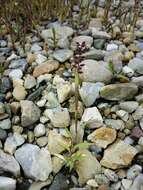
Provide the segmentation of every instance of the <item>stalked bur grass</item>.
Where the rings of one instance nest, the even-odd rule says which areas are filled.
[[[84,53],[89,50],[88,49],[86,46],[85,42],[82,43],[77,43],[76,48],[74,52],[73,62],[72,65],[74,74],[75,90],[75,131],[76,135],[75,142],[76,142],[79,140],[77,139],[78,135],[78,107],[79,95],[80,79],[80,75],[82,72],[82,67],[85,65],[81,63],[83,61],[84,57],[81,55]]]

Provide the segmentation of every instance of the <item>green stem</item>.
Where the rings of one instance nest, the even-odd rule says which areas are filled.
[[[76,136],[75,141],[77,144],[78,138],[78,107],[79,93],[79,75],[77,67],[75,70],[75,130]]]

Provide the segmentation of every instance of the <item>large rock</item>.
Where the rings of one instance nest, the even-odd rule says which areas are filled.
[[[123,168],[128,166],[132,161],[134,157],[138,152],[137,149],[128,144],[127,144],[120,140],[121,141],[116,142],[108,148],[105,150],[104,155],[100,163],[101,163],[102,166],[113,169]]]
[[[12,179],[12,178],[0,176],[0,190],[16,190],[16,180]]]
[[[81,123],[84,123],[88,126],[86,127],[93,128],[97,128],[103,125],[103,121],[102,117],[100,113],[96,107],[91,107],[93,108],[86,108],[84,111],[83,115],[81,119]]]
[[[95,156],[94,156],[87,150],[81,150],[77,152],[79,153],[78,154],[82,155],[81,156],[79,160],[78,162],[77,160],[76,167],[75,167],[77,174],[78,172],[79,180],[78,178],[79,182],[79,183],[83,184],[87,182],[88,180],[93,178],[95,175],[96,174],[101,173],[101,166],[99,162],[98,161]]]
[[[25,127],[33,124],[37,121],[39,120],[40,116],[40,110],[32,101],[24,100],[20,102],[21,106],[21,113],[22,111],[21,119],[21,123],[23,127]]]
[[[62,63],[66,61],[72,57],[73,55],[73,51],[72,51],[68,49],[59,49],[61,50],[56,50],[53,54],[54,59],[55,59],[60,62]]]
[[[73,29],[67,26],[58,26],[53,28],[55,28],[55,31],[56,39],[64,38],[69,37],[73,35]],[[45,41],[50,38],[53,39],[54,37],[53,31],[51,27],[50,29],[42,30],[41,35],[42,37]]]
[[[95,101],[97,99],[100,97],[99,92],[102,86],[103,88],[104,84],[99,82],[97,83],[84,82],[83,81],[82,86],[79,91],[81,98],[86,107],[88,107],[92,105]]]
[[[20,164],[26,176],[31,178],[37,181],[39,180],[41,181],[45,181],[47,178],[48,180],[49,175],[52,171],[52,166],[51,157],[49,152],[48,149],[44,148],[40,149],[37,145],[27,144],[23,145],[23,146],[16,150],[15,155],[16,158]]]
[[[37,77],[43,74],[49,73],[53,71],[58,69],[59,65],[59,63],[57,61],[53,60],[49,60],[41,64],[36,67],[35,68],[33,72],[33,76],[36,77]]]
[[[90,48],[91,47],[93,42],[93,38],[89,36],[78,36],[74,37],[71,44],[71,48],[75,50],[77,46],[77,43],[82,44],[84,41],[86,46],[86,47]]]
[[[90,141],[95,143],[98,147],[106,148],[109,144],[113,143],[116,138],[116,134],[117,134],[116,130],[111,128],[105,127],[100,127],[102,128],[97,129],[92,133],[88,136],[88,140],[90,140]]]
[[[65,148],[70,148],[71,144],[71,139],[69,138],[67,138],[63,136],[60,134],[59,134],[55,131],[51,131],[53,130],[49,131],[48,138],[48,149],[51,154],[58,154],[64,151],[65,150],[67,149]]]
[[[85,65],[82,68],[82,77],[84,82],[99,82],[108,83],[110,82],[112,78],[112,74],[111,72],[106,65],[90,59],[88,59],[83,61],[80,63]]]
[[[0,171],[8,172],[14,175],[15,176],[21,175],[20,174],[20,167],[18,163],[13,156],[10,155],[6,153],[2,150],[0,150]]]
[[[129,100],[133,98],[137,92],[138,91],[138,87],[134,84],[130,83],[121,83],[119,84],[112,84],[105,86],[101,88],[100,93],[101,97],[102,97],[107,100],[117,101],[124,100]]]
[[[139,58],[135,58],[137,57],[133,58],[132,61],[131,59],[128,65],[129,67],[139,74],[143,74],[143,60]]]
[[[59,128],[63,128],[69,126],[70,122],[70,116],[67,108],[55,108],[51,109],[47,109],[45,112],[45,116],[49,118],[53,126]]]

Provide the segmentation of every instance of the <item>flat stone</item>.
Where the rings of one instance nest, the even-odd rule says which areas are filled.
[[[87,124],[87,127],[92,128],[98,128],[103,125],[103,120],[101,115],[99,111],[96,107],[90,107],[92,108],[87,108],[85,109],[81,119],[81,123],[83,123]]]
[[[47,57],[39,53],[40,54],[36,54],[36,60],[35,60],[38,65],[42,64],[43,63],[47,60]]]
[[[88,59],[89,60],[85,60],[80,63],[85,65],[82,68],[82,77],[84,82],[98,82],[109,83],[111,81],[112,77],[113,77],[111,72],[108,68],[107,66],[106,68],[107,64],[105,67],[105,64],[100,63],[96,61]]]
[[[95,28],[92,28],[92,36],[96,39],[104,39],[109,40],[111,37],[108,33],[104,31],[100,31]]]
[[[77,46],[77,41],[79,44],[83,44],[81,43],[85,42],[86,47],[90,48],[91,47],[93,42],[93,38],[89,36],[77,36],[73,38],[71,43],[71,47],[74,51],[75,50]]]
[[[23,59],[12,60],[9,66],[10,69],[19,69],[23,71],[25,71],[26,67],[27,69],[28,64],[26,59],[22,58]]]
[[[131,187],[130,186],[130,190],[142,190],[143,188],[143,174],[141,174],[137,176],[134,181]]]
[[[20,174],[20,167],[18,163],[14,157],[13,156],[6,153],[2,150],[0,150],[0,170],[4,172],[8,172],[14,175],[15,176],[19,176]]]
[[[21,119],[21,123],[23,127],[26,127],[33,124],[39,120],[40,118],[40,109],[31,101],[26,100],[23,100],[20,102],[21,106],[21,113],[22,111]]]
[[[101,97],[102,97],[107,100],[116,101],[125,100],[129,100],[133,98],[136,94],[138,90],[138,88],[135,84],[129,83],[121,83],[119,84],[112,84],[105,86],[101,88],[100,93]]]
[[[40,123],[40,124],[37,125],[34,129],[34,135],[37,137],[43,136],[46,132],[46,130],[44,125]]]
[[[12,178],[0,176],[0,189],[3,190],[16,190],[16,180],[12,179]]]
[[[48,179],[49,175],[52,171],[52,166],[51,157],[48,150],[45,148],[40,149],[37,145],[27,144],[23,145],[23,146],[16,150],[15,155],[16,159],[17,159],[21,166],[24,171],[24,174],[28,177],[33,179],[36,181],[44,181]]]
[[[117,130],[121,130],[125,128],[125,125],[123,121],[118,119],[114,120],[116,119],[105,119],[105,124],[110,127]]]
[[[138,152],[137,149],[130,145],[125,143],[124,142],[120,140],[121,141],[116,142],[105,150],[104,153],[104,155],[100,163],[101,163],[102,166],[113,169],[123,168],[126,167],[131,164],[132,161],[134,157]]]
[[[58,69],[59,65],[59,63],[57,61],[53,60],[49,60],[45,62],[36,67],[35,68],[33,72],[33,76],[36,77],[37,77],[43,74],[49,73],[53,71]]]
[[[90,50],[89,51],[82,54],[82,56],[86,59],[93,59],[99,61],[99,60],[103,60],[105,55],[105,51],[103,50],[92,49]]]
[[[72,51],[68,49],[63,49],[59,50],[56,50],[53,54],[54,59],[55,59],[60,62],[62,63],[70,59],[73,55],[73,51]]]
[[[143,87],[143,76],[138,76],[140,77],[132,77],[132,78],[131,82],[135,84],[139,87]]]
[[[88,137],[88,141],[89,140],[99,147],[106,148],[107,146],[115,141],[117,132],[115,131],[117,130],[110,128],[106,127],[102,127],[98,129],[97,129],[89,135],[88,135],[87,139]]]
[[[139,105],[138,102],[134,101],[127,101],[123,102],[120,102],[119,107],[123,110],[127,111],[128,113],[132,113],[133,112],[137,109]]]
[[[78,180],[80,184],[84,184],[85,183],[90,179],[92,179],[95,174],[101,173],[101,166],[99,162],[98,161],[95,156],[94,156],[87,150],[81,150],[77,152],[81,155],[81,158],[77,161],[76,166],[75,168],[77,173],[78,173],[79,178]]]
[[[47,116],[50,120],[53,126],[59,128],[63,128],[69,126],[70,122],[70,116],[67,108],[54,108],[52,109],[47,109],[45,112],[45,116]]]
[[[86,107],[88,107],[92,105],[96,100],[97,99],[100,97],[99,92],[102,86],[103,88],[104,84],[99,82],[96,83],[84,82],[83,81],[82,86],[79,91],[80,95],[81,98]]]

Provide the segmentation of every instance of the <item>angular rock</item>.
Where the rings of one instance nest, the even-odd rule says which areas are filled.
[[[59,50],[56,50],[53,54],[54,59],[55,59],[60,62],[62,63],[70,59],[73,55],[73,51],[72,51],[68,49],[63,49]]]
[[[12,179],[12,178],[0,176],[0,189],[3,190],[16,190],[16,180]]]
[[[11,128],[11,123],[10,119],[6,119],[1,121],[0,122],[0,128],[5,130],[6,128],[6,130]]]
[[[40,54],[36,54],[36,60],[35,60],[38,65],[42,64],[43,63],[47,60],[47,59],[48,58],[43,55],[39,53]]]
[[[76,167],[75,167],[77,174],[78,172],[79,179],[78,179],[80,184],[83,184],[87,182],[88,180],[93,178],[95,174],[101,173],[101,166],[99,162],[98,161],[95,156],[94,156],[87,150],[81,150],[77,152],[81,155],[81,157],[78,162],[77,160]]]
[[[25,71],[26,68],[28,64],[26,59],[23,58],[23,59],[12,60],[9,66],[9,68],[14,69],[19,69],[23,71]]]
[[[37,77],[43,74],[49,73],[53,71],[58,69],[59,65],[59,63],[57,61],[53,60],[49,60],[45,62],[36,67],[35,68],[33,72],[33,76],[36,77]]]
[[[112,84],[105,86],[101,88],[100,93],[101,97],[102,97],[107,100],[116,101],[125,100],[129,100],[133,98],[137,92],[138,91],[138,87],[134,84],[130,83],[121,83],[119,84]]]
[[[9,77],[11,80],[16,79],[21,79],[23,75],[23,72],[19,69],[14,69],[9,73]]]
[[[27,94],[27,92],[24,87],[20,85],[16,85],[13,91],[13,93],[12,93],[14,98],[19,101],[22,100],[24,100]]]
[[[59,134],[55,131],[51,131],[53,130],[49,131],[48,138],[48,149],[51,154],[58,154],[64,151],[65,150],[67,149],[65,148],[70,148],[71,144],[71,140],[70,138],[66,138],[60,134]]]
[[[100,127],[102,128],[97,129],[89,135],[88,135],[87,139],[88,137],[88,141],[89,140],[99,147],[106,148],[109,144],[113,143],[116,138],[116,135],[117,133],[115,129],[104,127]]]
[[[33,179],[37,181],[40,180],[40,181],[44,181],[48,179],[49,175],[52,171],[52,166],[51,157],[48,150],[45,148],[40,149],[37,145],[27,144],[23,145],[23,146],[16,150],[15,155],[16,158],[20,164],[23,170],[25,175],[28,177]]]
[[[83,61],[80,63],[85,65],[82,68],[82,77],[84,82],[98,82],[109,83],[111,81],[112,77],[113,77],[111,71],[105,66],[106,65],[93,60],[88,59]]]
[[[92,36],[96,39],[104,39],[109,40],[111,37],[108,33],[104,31],[100,31],[95,28],[92,28]]]
[[[92,105],[96,100],[97,99],[100,97],[99,92],[102,86],[103,88],[104,84],[99,82],[97,83],[84,82],[83,81],[82,86],[79,91],[81,98],[86,107],[88,107]]]
[[[81,123],[85,123],[86,124],[88,128],[97,128],[103,125],[103,121],[102,117],[100,113],[96,107],[91,107],[93,108],[86,108],[84,111],[83,115],[81,119]]]
[[[0,169],[1,171],[8,172],[14,175],[15,176],[19,176],[20,174],[20,167],[18,163],[13,156],[6,153],[2,150],[0,150]]]
[[[116,119],[105,119],[105,124],[110,127],[117,130],[121,130],[125,128],[125,125],[123,121],[118,119],[114,120]]]
[[[26,89],[30,89],[34,87],[35,85],[36,87],[36,80],[33,76],[29,75],[25,78],[24,86]]]
[[[18,146],[22,145],[25,141],[24,137],[20,134],[15,132],[13,135],[8,137],[5,142],[4,147],[5,152],[8,152],[9,154],[13,154]]]
[[[93,42],[93,38],[89,36],[78,36],[74,37],[71,43],[71,47],[74,51],[75,50],[77,46],[77,41],[79,44],[83,44],[81,43],[85,42],[86,47],[90,48],[91,47]]]
[[[32,101],[24,100],[20,102],[21,106],[21,113],[22,111],[21,119],[21,123],[23,127],[26,127],[33,124],[39,120],[40,116],[40,110]]]
[[[63,128],[69,126],[70,122],[70,116],[67,108],[55,108],[51,109],[47,109],[45,112],[45,116],[49,118],[53,126],[59,128]]]
[[[139,87],[143,87],[143,76],[138,76],[140,77],[132,77],[132,78],[131,82],[135,84]]]
[[[72,85],[71,87],[70,83],[66,82],[68,83],[61,83],[57,84],[56,88],[57,86],[57,92],[58,98],[60,103],[63,103],[66,99],[70,97],[72,89]]]
[[[131,164],[132,161],[134,157],[138,152],[137,149],[130,145],[125,143],[124,142],[120,140],[121,141],[116,142],[105,150],[104,155],[100,163],[101,163],[102,166],[113,169],[117,169],[126,167],[130,164]]]

